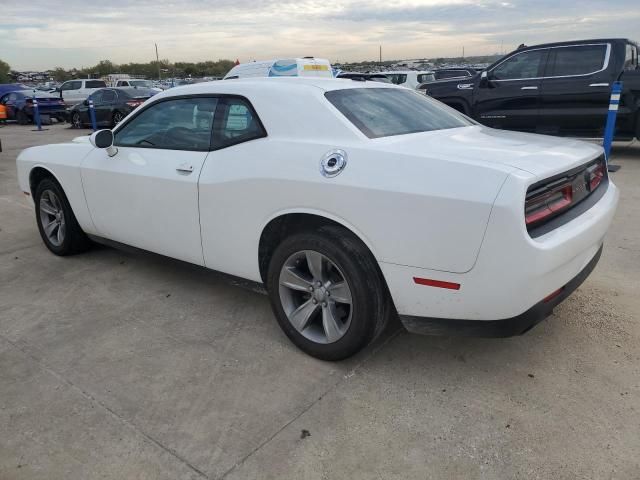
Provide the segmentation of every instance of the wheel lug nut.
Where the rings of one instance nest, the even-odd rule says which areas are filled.
[[[308,290],[311,292],[314,290],[313,286],[309,286]]]
[[[319,280],[316,284],[319,288],[322,284]]]
[[[327,307],[327,303],[325,302],[323,302],[322,305],[323,309],[325,307]]]
[[[313,300],[312,298],[312,303],[315,304],[317,304],[317,300],[314,298]]]

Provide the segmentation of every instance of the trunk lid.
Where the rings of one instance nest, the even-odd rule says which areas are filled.
[[[477,125],[474,126],[373,139],[381,148],[398,153],[472,162],[479,161],[503,165],[519,169],[530,173],[541,179],[572,169],[598,157],[603,152],[602,147],[579,140],[500,130]]]

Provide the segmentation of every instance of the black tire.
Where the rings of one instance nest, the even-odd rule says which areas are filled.
[[[120,123],[125,116],[122,112],[116,111],[114,111],[112,115],[111,126],[114,127],[119,123]]]
[[[60,256],[72,255],[86,251],[90,247],[91,242],[79,225],[63,190],[57,182],[50,178],[45,178],[37,185],[34,196],[36,220],[41,237],[47,248],[53,253]],[[40,209],[40,203],[44,195],[49,195],[45,192],[53,192],[59,201],[61,208],[61,216],[64,221],[65,229],[63,237],[59,245],[53,244],[45,232],[42,215]]]
[[[272,307],[279,324],[284,332],[295,345],[307,354],[323,360],[335,361],[347,358],[355,354],[369,344],[384,330],[392,308],[392,303],[385,283],[376,261],[364,244],[348,230],[335,226],[327,226],[314,231],[298,233],[287,238],[276,247],[270,262],[267,277],[267,289]],[[284,309],[280,294],[280,273],[287,260],[298,252],[309,250],[320,253],[331,261],[340,270],[350,289],[352,298],[350,323],[347,330],[340,339],[332,343],[318,343],[307,338],[292,325]]]
[[[28,125],[30,122],[29,116],[22,110],[18,110],[16,114],[16,119],[18,124],[21,125]]]
[[[82,124],[81,117],[79,112],[73,112],[71,116],[70,121],[72,128],[81,128]]]

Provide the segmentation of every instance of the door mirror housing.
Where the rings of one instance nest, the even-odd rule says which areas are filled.
[[[108,129],[102,129],[104,130],[99,130],[91,134],[90,138],[90,142],[95,148],[106,149],[107,153],[110,157],[114,156],[117,152],[117,148],[113,146],[114,136],[112,131]]]
[[[485,70],[481,73],[479,86],[483,88],[485,88],[488,86],[489,82],[489,75],[487,71]]]

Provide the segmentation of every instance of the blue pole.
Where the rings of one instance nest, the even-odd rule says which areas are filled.
[[[34,119],[36,123],[38,131],[42,131],[41,120],[40,116],[39,111],[38,103],[34,92],[32,102],[34,110]]]
[[[607,164],[609,163],[611,148],[614,136],[615,130],[616,119],[619,106],[623,83],[618,81],[613,83],[607,119],[605,129],[603,144]]]
[[[98,130],[97,129],[95,112],[93,100],[90,99],[88,100],[89,104],[89,109],[93,132],[94,131]]]

